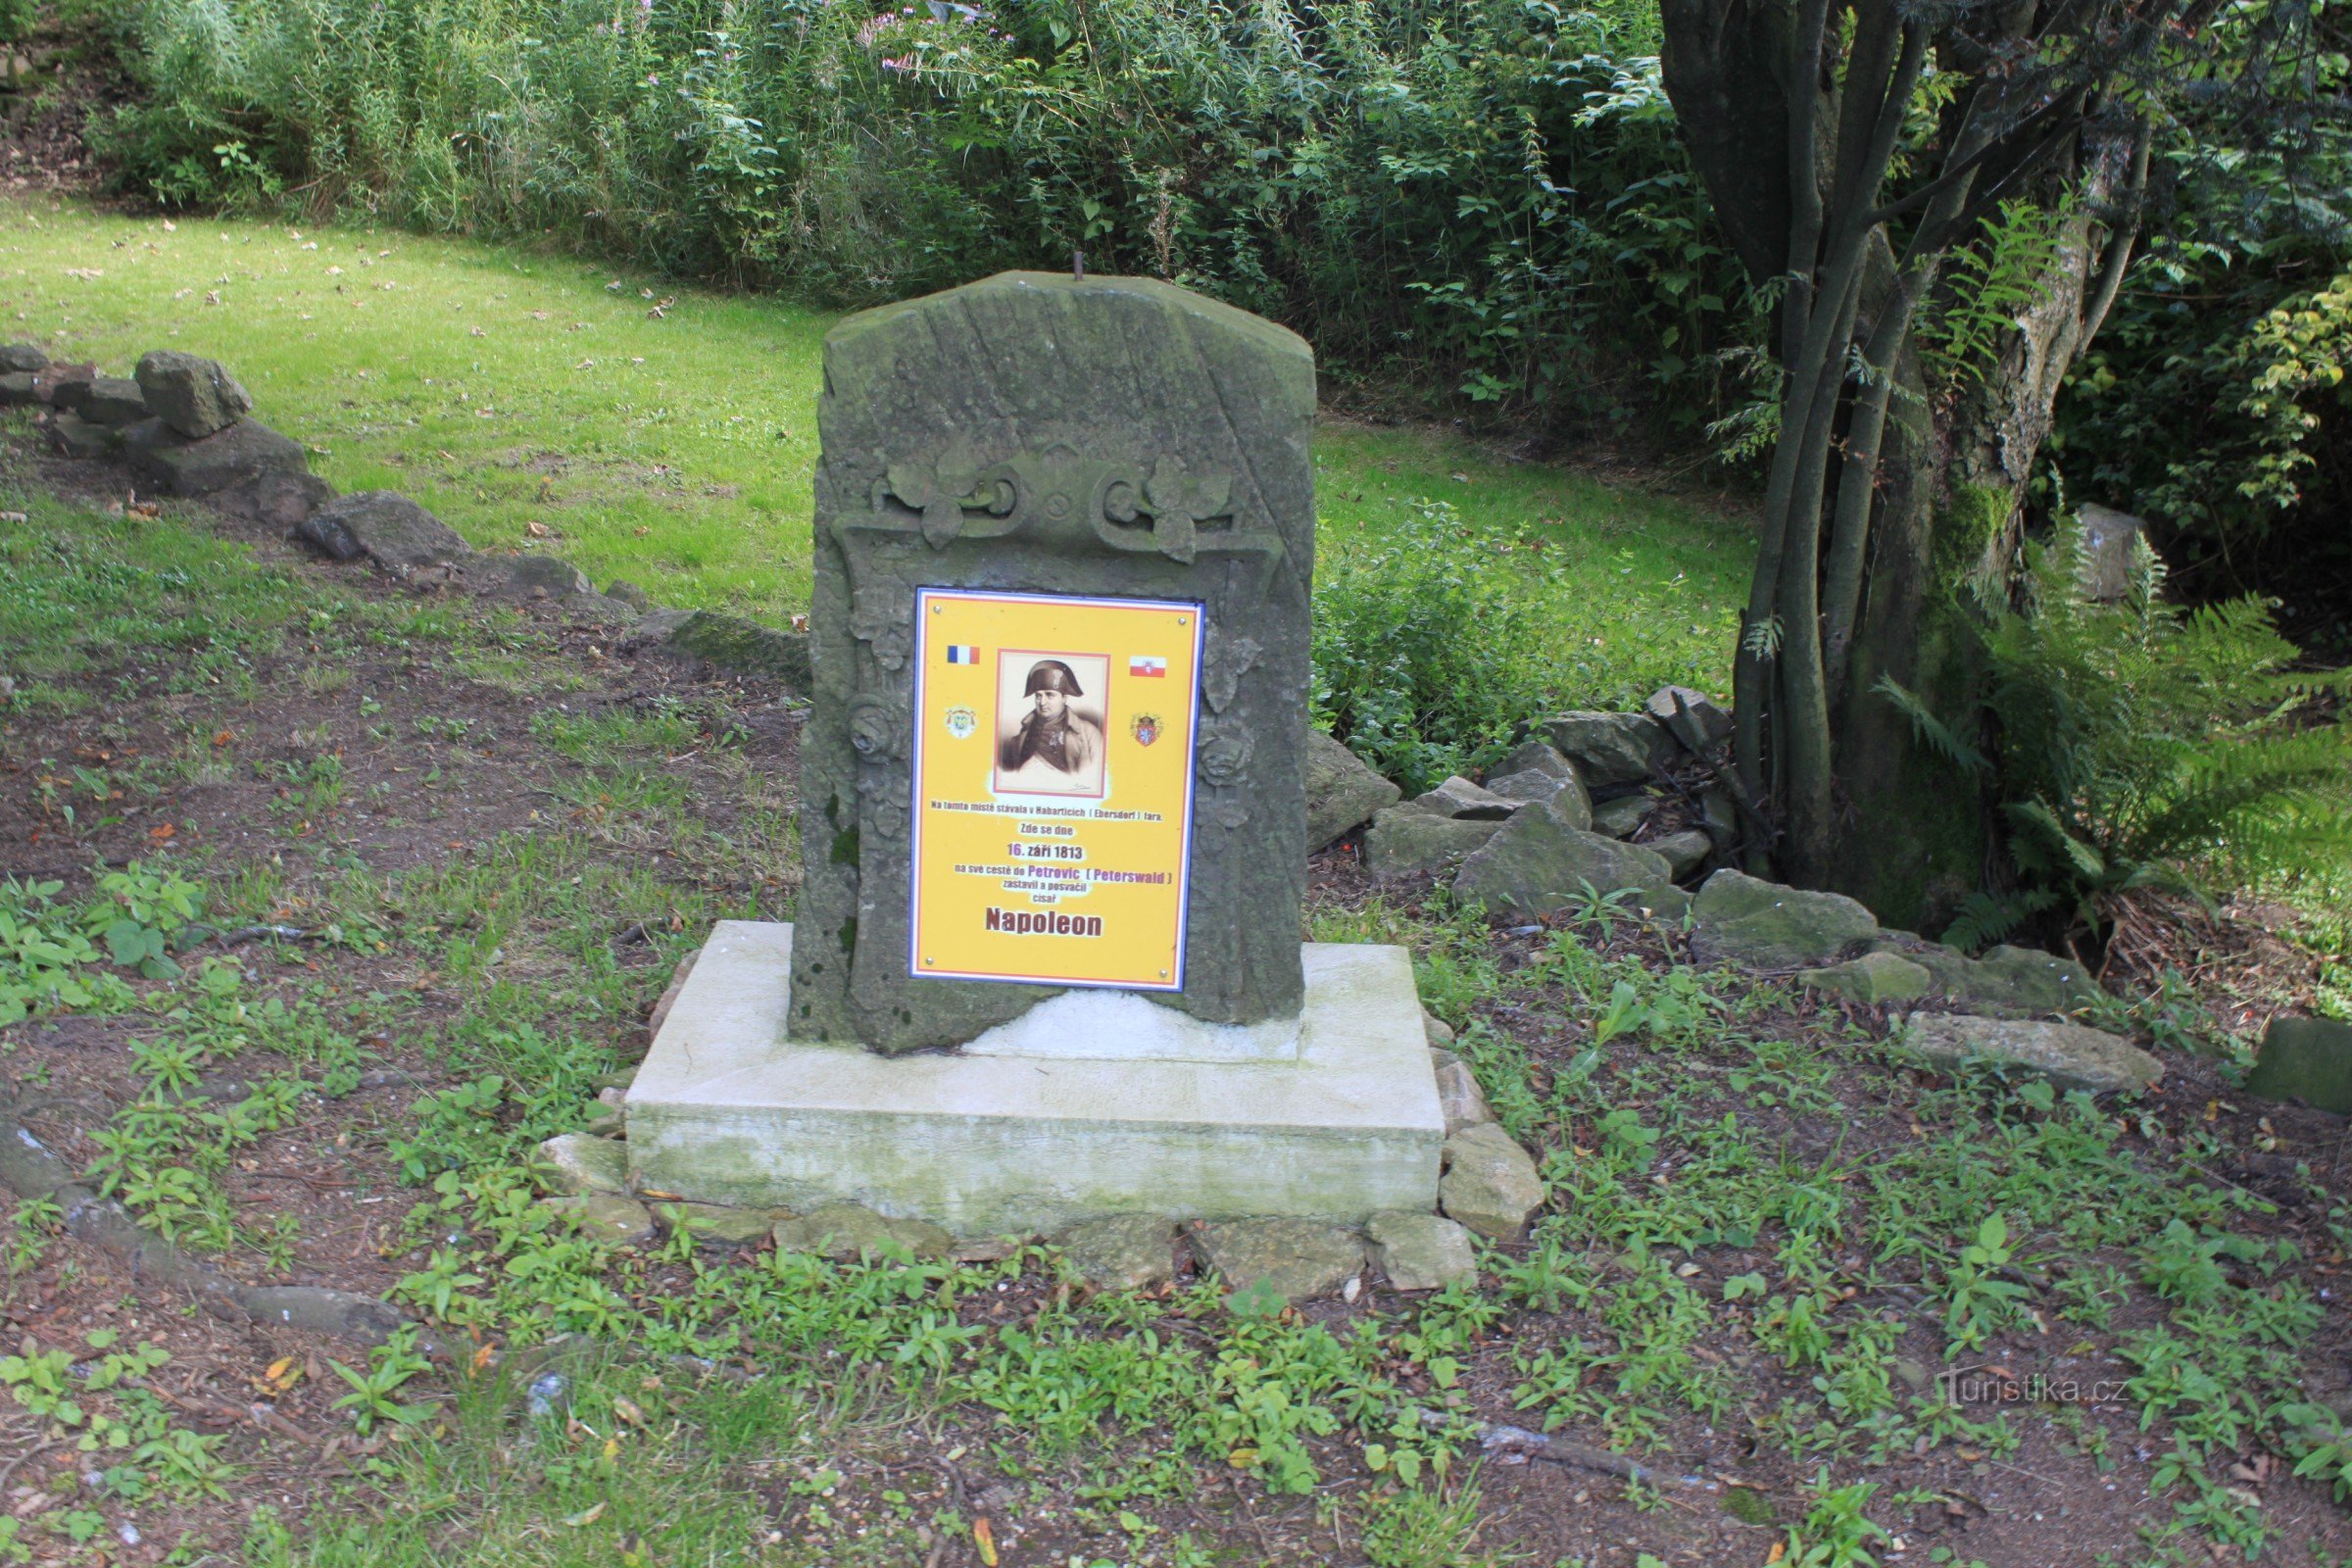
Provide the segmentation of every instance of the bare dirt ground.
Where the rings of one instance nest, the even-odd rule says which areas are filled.
[[[643,1053],[645,1009],[715,911],[786,917],[794,882],[788,821],[801,710],[782,687],[616,653],[611,623],[504,611],[314,563],[283,539],[189,511],[322,604],[367,604],[374,627],[427,615],[434,634],[354,640],[313,616],[218,687],[174,682],[175,660],[130,646],[59,682],[80,705],[0,710],[0,872],[84,896],[110,867],[174,866],[233,894],[238,919],[300,934],[215,937],[182,959],[234,956],[253,1002],[315,1016],[348,1081],[235,1155],[220,1181],[243,1241],[204,1258],[231,1277],[384,1294],[424,1257],[396,1149],[416,1132],[417,1102],[480,1070],[448,1043],[499,1017],[581,1032],[613,1064]],[[1421,1555],[1364,1538],[1365,1510],[1394,1490],[1348,1436],[1311,1441],[1323,1480],[1308,1496],[1274,1495],[1245,1465],[1201,1465],[1193,1489],[1147,1509],[1162,1540],[1189,1531],[1213,1563],[1864,1564],[1871,1556],[1787,1556],[1818,1511],[1824,1467],[1873,1482],[1878,1560],[2042,1568],[2226,1559],[2206,1534],[2147,1545],[2140,1531],[2174,1529],[2173,1499],[2150,1497],[2170,1432],[2127,1395],[2120,1345],[2168,1322],[2165,1302],[2126,1290],[2101,1321],[2063,1319],[2065,1262],[2008,1265],[2032,1308],[1949,1360],[1936,1271],[1879,1256],[1860,1227],[1826,1233],[1835,1306],[1895,1322],[1883,1358],[1902,1400],[1959,1373],[1958,1423],[1881,1454],[1811,1439],[1828,1371],[1764,1346],[1764,1309],[1731,1302],[1785,1287],[1789,1253],[1764,1234],[1717,1235],[1669,1273],[1704,1322],[1639,1304],[1661,1273],[1606,1227],[1546,1262],[1540,1241],[1494,1254],[1489,1277],[1509,1276],[1449,1382],[1401,1349],[1389,1365],[1402,1387],[1488,1424],[1541,1429],[1556,1402],[1568,1463],[1498,1448],[1477,1472],[1470,1509]],[[1858,1192],[1975,1113],[1949,1079],[1885,1064],[1883,1013],[1801,1006],[1766,987],[1669,1051],[1667,1027],[1598,1036],[1595,1002],[1546,966],[1571,946],[1605,978],[1688,971],[1681,936],[1626,922],[1563,945],[1561,921],[1506,933],[1432,927],[1416,912],[1428,889],[1375,885],[1345,843],[1311,867],[1317,927],[1395,928],[1426,949],[1425,985],[1497,1100],[1519,1094],[1572,1216],[1672,1199],[1720,1120],[1800,1186]],[[37,1562],[233,1561],[258,1504],[298,1525],[415,1506],[379,1462],[399,1446],[336,1409],[351,1344],[196,1314],[105,1252],[56,1235],[0,1281],[0,1346],[28,1356],[111,1328],[170,1351],[152,1392],[236,1470],[220,1491],[126,1504],[91,1487],[91,1457],[50,1423],[0,1404],[0,1515],[31,1520],[86,1505],[108,1530],[87,1544],[40,1537]],[[852,1425],[828,1460],[842,1478],[822,1504],[784,1471],[744,1475],[782,1561],[1050,1564],[1169,1560],[1105,1537],[1069,1466],[983,1470],[1004,1424],[983,1408],[956,1405]],[[2235,1231],[2286,1251],[2220,1265],[2233,1291],[2292,1280],[2322,1306],[2297,1354],[2306,1398],[2352,1395],[2352,1318],[2340,1306],[2352,1150],[2342,1118],[2244,1100],[2214,1062],[2175,1054],[2160,1091],[2116,1115],[2119,1156],[2246,1199]],[[0,1101],[77,1167],[106,1152],[95,1136],[149,1086],[138,1050],[161,1026],[141,1008],[0,1028]],[[2264,1525],[2269,1561],[2341,1561],[2352,1547],[2344,1509],[2249,1436],[2213,1473]],[[976,1332],[1033,1323],[1067,1292],[1036,1270],[958,1306]],[[1417,1305],[1372,1275],[1359,1298],[1301,1309],[1339,1335],[1408,1322]],[[18,478],[104,511],[124,501],[97,471],[17,453]],[[1643,1174],[1602,1181],[1615,1108],[1669,1130]],[[1732,1394],[1713,1416],[1628,1380],[1654,1347],[1690,1382]],[[625,1280],[633,1300],[690,1294],[704,1262],[664,1252]],[[1612,1346],[1565,1390],[1531,1398],[1531,1357]],[[564,750],[554,739],[608,720],[663,740],[650,751]],[[997,1521],[990,1544],[905,1521],[931,1506]],[[457,1365],[529,1334],[507,1325],[450,1335]],[[1163,1433],[1112,1432],[1109,1455],[1157,1451]],[[1213,1344],[1216,1322],[1178,1314],[1168,1333]],[[506,874],[561,844],[563,874]],[[576,908],[544,904],[573,886],[610,891]],[[1728,999],[1748,983],[1719,971],[1701,978]],[[1586,1079],[1614,1084],[1606,1103],[1577,1098]],[[2079,1396],[2026,1386],[2035,1376],[2083,1386]]]

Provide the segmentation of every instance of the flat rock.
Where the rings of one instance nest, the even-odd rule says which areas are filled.
[[[459,578],[467,590],[481,597],[519,600],[562,601],[595,596],[591,579],[573,564],[554,556],[526,555],[511,557],[467,556],[458,567]]]
[[[1361,1270],[1364,1254],[1362,1242],[1352,1233],[1298,1217],[1193,1223],[1187,1237],[1201,1264],[1215,1270],[1232,1293],[1241,1293],[1262,1283],[1293,1304],[1334,1294]]]
[[[0,373],[15,374],[19,373],[29,374],[39,372],[48,366],[49,362],[46,352],[34,343],[17,342],[0,345]]]
[[[1651,694],[1644,702],[1644,710],[1679,743],[1692,754],[1703,755],[1731,739],[1735,728],[1732,716],[1705,695],[1688,687],[1669,685]]]
[[[2146,1090],[2162,1079],[2163,1065],[2155,1057],[2118,1036],[2073,1024],[2038,1020],[2001,1019],[1967,1014],[1912,1013],[1898,1039],[1936,1065],[1948,1068],[1979,1062],[1998,1063],[2040,1076],[2065,1089],[2082,1089],[2093,1094]]]
[[[1928,996],[1935,987],[1934,977],[1926,967],[1889,952],[1873,952],[1839,963],[1803,972],[1796,977],[1801,985],[1868,1004],[1912,1001]]]
[[[2309,1105],[2342,1115],[2352,1115],[2352,1023],[2314,1017],[2274,1016],[2266,1030],[2255,1066],[2246,1079],[2247,1092],[2276,1100],[2297,1100]]]
[[[274,471],[261,474],[215,494],[210,503],[219,510],[291,533],[297,530],[317,509],[336,497],[335,489],[327,480],[307,471]]]
[[[1646,781],[1675,751],[1674,741],[1650,714],[1579,710],[1541,719],[1536,728],[1575,768],[1588,787],[1595,791]]]
[[[1694,829],[1688,829],[1651,840],[1643,846],[1667,859],[1673,878],[1678,882],[1697,870],[1714,852],[1714,841],[1708,833]]]
[[[1488,1239],[1507,1245],[1522,1239],[1530,1216],[1544,1201],[1545,1192],[1532,1157],[1495,1122],[1472,1125],[1448,1136],[1442,1153],[1445,1169],[1440,1184],[1440,1203],[1446,1215]]]
[[[1591,828],[1593,809],[1588,792],[1572,771],[1553,773],[1537,768],[1525,768],[1490,778],[1486,787],[1490,793],[1510,802],[1551,806],[1554,814],[1574,827]]]
[[[0,372],[0,406],[19,406],[38,404],[43,401],[42,390],[37,375],[31,372]]]
[[[604,591],[605,597],[627,607],[640,615],[649,612],[651,608],[650,598],[644,588],[631,580],[616,578],[608,583]]]
[[[1400,788],[1366,764],[1343,744],[1320,730],[1310,730],[1302,760],[1307,813],[1307,844],[1310,855],[1373,818],[1377,812],[1396,804],[1402,797]]]
[[[57,409],[78,412],[96,378],[95,367],[89,364],[64,364],[52,363],[36,374],[36,384],[42,401]]]
[[[2057,1012],[2084,1004],[2097,997],[2097,988],[2079,964],[2038,950],[2004,945],[1995,947],[1961,970],[1964,993],[1972,1003],[2006,1006],[2034,1012]]]
[[[136,382],[127,378],[96,376],[80,399],[78,412],[94,422],[119,427],[128,427],[151,416],[143,393]]]
[[[1434,1068],[1440,1103],[1447,1137],[1472,1125],[1494,1121],[1494,1117],[1474,1076],[1466,1064],[1457,1059],[1438,1064]]]
[[[641,1202],[606,1193],[544,1198],[539,1204],[548,1211],[576,1220],[579,1234],[592,1240],[616,1246],[643,1246],[656,1240],[660,1232],[649,1209]]]
[[[1175,1278],[1175,1223],[1160,1215],[1131,1214],[1082,1222],[1053,1238],[1088,1285],[1099,1291],[1139,1291],[1152,1289]]]
[[[1539,772],[1560,778],[1576,777],[1574,764],[1546,740],[1536,738],[1522,741],[1490,769],[1491,774],[1512,774],[1524,772]]]
[[[1451,869],[1497,833],[1504,824],[1492,820],[1447,818],[1410,805],[1388,808],[1376,813],[1363,839],[1364,863],[1369,871],[1384,878],[1442,874]]]
[[[366,558],[398,576],[469,554],[469,547],[455,530],[410,497],[391,490],[368,490],[336,497],[313,511],[295,529],[298,536],[333,560],[345,562]]]
[[[1656,802],[1646,794],[1635,794],[1603,802],[1592,808],[1592,830],[1612,838],[1629,839],[1637,833],[1655,808]]]
[[[71,412],[59,412],[50,418],[48,429],[51,444],[60,455],[73,459],[89,460],[110,456],[120,444],[120,432],[111,427],[94,423]]]
[[[184,439],[158,417],[125,428],[122,437],[124,455],[134,475],[151,488],[181,497],[206,497],[268,471],[301,471],[307,469],[307,456],[301,444],[254,420],[244,419],[200,439]]]
[[[1790,968],[1821,964],[1840,957],[1848,948],[1869,942],[1880,934],[1876,916],[1856,901],[1832,893],[1802,891],[1725,868],[1712,873],[1693,900],[1692,956],[1702,963],[1738,963],[1760,969]]]
[[[178,434],[194,441],[234,425],[253,409],[251,397],[216,361],[174,350],[156,350],[143,355],[133,372],[149,410]]]
[[[627,1151],[623,1142],[570,1132],[547,1140],[539,1146],[539,1160],[554,1171],[548,1183],[557,1192],[569,1195],[624,1193],[627,1183]]]
[[[1503,820],[1525,803],[1497,795],[1459,775],[1453,775],[1415,799],[1415,805],[1438,815],[1460,819]]]
[[[1439,1289],[1457,1282],[1474,1284],[1477,1277],[1476,1257],[1470,1232],[1458,1222],[1432,1214],[1390,1210],[1373,1214],[1366,1225],[1373,1245],[1372,1255],[1396,1291],[1411,1292]]]
[[[822,1205],[802,1216],[775,1224],[772,1234],[778,1250],[817,1253],[839,1260],[885,1257],[887,1249],[899,1249],[918,1259],[937,1259],[951,1254],[956,1240],[943,1228],[918,1219],[890,1218],[860,1204],[839,1202]]]
[[[1603,894],[1630,888],[1652,889],[1672,884],[1668,861],[1650,851],[1566,825],[1542,806],[1523,807],[1494,837],[1465,858],[1452,886],[1457,897],[1483,902],[1490,916],[1538,918],[1584,902],[1587,885]]]
[[[1456,1038],[1456,1031],[1443,1020],[1425,1008],[1422,1013],[1425,1035],[1429,1044],[1433,1050],[1450,1047]]]
[[[775,677],[799,691],[809,691],[812,681],[808,634],[779,629],[716,612],[694,610],[662,610],[643,616],[630,628],[624,645],[631,650],[658,648],[702,661],[725,672]]]
[[[767,1240],[776,1226],[793,1218],[789,1213],[775,1210],[756,1209],[688,1201],[659,1203],[654,1212],[671,1230],[686,1230],[699,1242],[716,1246],[745,1246]]]

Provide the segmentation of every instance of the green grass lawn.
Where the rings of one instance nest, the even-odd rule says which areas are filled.
[[[478,547],[559,549],[602,582],[629,576],[661,602],[729,609],[774,620],[807,605],[808,531],[821,341],[835,317],[775,300],[694,291],[559,257],[394,232],[252,221],[123,217],[46,199],[0,202],[0,333],[38,340],[55,358],[88,358],[121,374],[148,348],[172,347],[220,358],[255,393],[258,416],[312,446],[315,467],[341,488],[397,487],[441,514]],[[1427,429],[1368,429],[1341,424],[1319,438],[1321,520],[1328,548],[1378,540],[1433,501],[1447,503],[1463,528],[1492,531],[1564,573],[1572,588],[1541,587],[1572,678],[1590,684],[1554,694],[1562,704],[1615,703],[1669,678],[1720,690],[1752,547],[1740,524],[1682,501],[1616,488],[1554,466],[1498,462],[1470,442]]]

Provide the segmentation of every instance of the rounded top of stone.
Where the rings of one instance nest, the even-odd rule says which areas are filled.
[[[1263,318],[1164,280],[1147,277],[1091,274],[1081,278],[1062,272],[1013,270],[918,298],[868,309],[846,318],[827,334],[828,347],[838,347],[907,317],[960,308],[978,299],[1074,305],[1096,310],[1114,309],[1164,311],[1183,314],[1207,326],[1252,341],[1262,350],[1298,358],[1312,365],[1313,351],[1302,337]]]

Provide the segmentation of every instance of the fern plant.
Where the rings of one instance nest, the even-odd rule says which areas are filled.
[[[2161,884],[2199,893],[2266,879],[2340,876],[2352,863],[2352,728],[2330,710],[2352,684],[2352,670],[2302,670],[2298,649],[2276,631],[2267,604],[2251,597],[2191,611],[2166,599],[2164,564],[2140,542],[2125,596],[2112,604],[2095,598],[2091,560],[2071,520],[2048,543],[2029,546],[2023,603],[1997,612],[1982,627],[1998,746],[1988,757],[1908,692],[1885,682],[1880,689],[1907,712],[1919,741],[1970,772],[1994,778],[2020,887],[1969,900],[1946,938],[1970,948],[1999,939],[2033,916],[2053,910],[2095,934],[2107,924],[2116,898],[2135,888]]]

